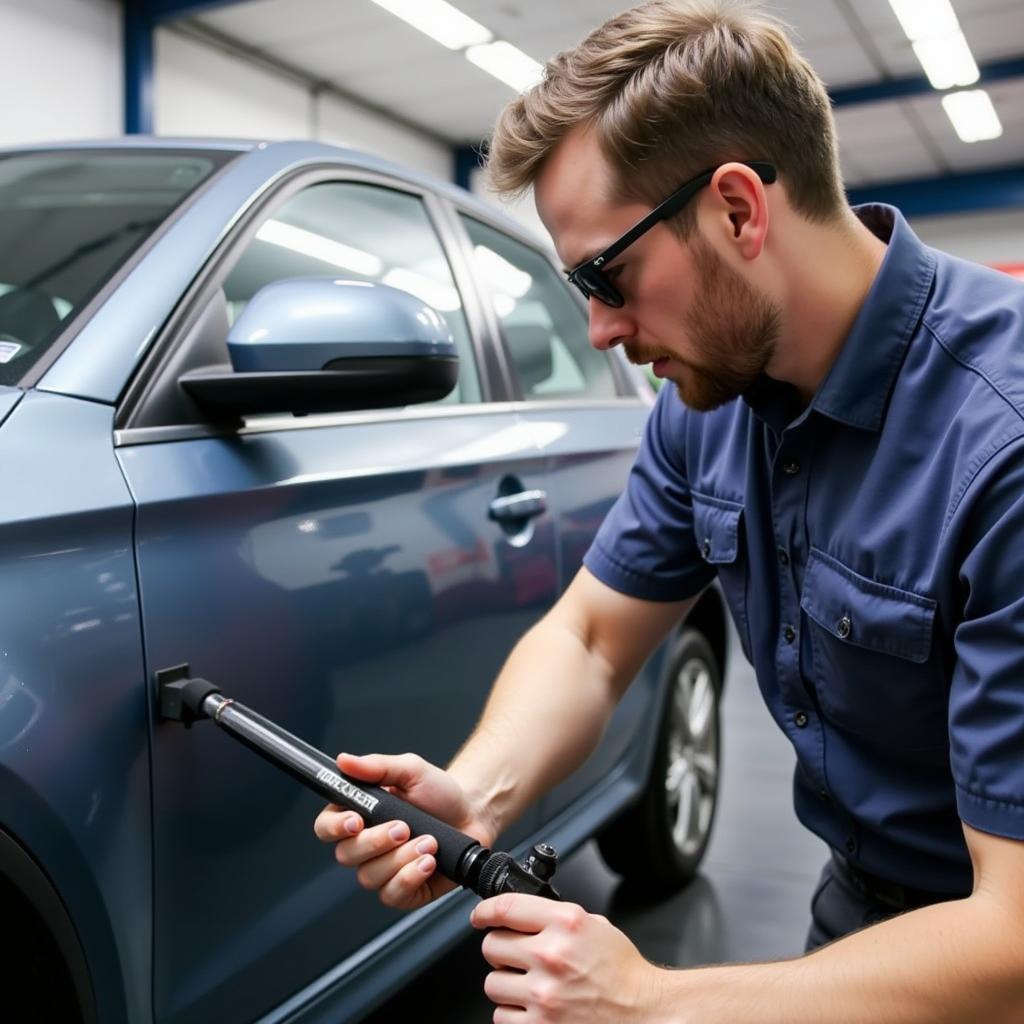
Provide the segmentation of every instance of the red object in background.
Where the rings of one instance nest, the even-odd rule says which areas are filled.
[[[1024,263],[1011,263],[1009,264],[990,264],[993,268],[1004,272],[1023,281],[1024,281]]]

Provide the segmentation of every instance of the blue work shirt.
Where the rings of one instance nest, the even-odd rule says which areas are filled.
[[[858,216],[889,247],[876,279],[832,367],[806,408],[792,386],[763,377],[741,398],[707,414],[688,410],[670,384],[659,394],[626,490],[605,520],[584,562],[593,574],[619,592],[660,602],[688,598],[717,576],[769,710],[796,748],[795,807],[803,824],[867,871],[908,886],[950,893],[968,893],[973,876],[959,820],[986,832],[1024,840],[1024,287],[1008,276],[923,246],[895,208],[877,205],[858,208]]]

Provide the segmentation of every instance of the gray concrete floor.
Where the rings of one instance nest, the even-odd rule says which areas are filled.
[[[809,902],[817,876],[827,856],[827,847],[797,822],[791,804],[792,748],[766,712],[750,666],[733,640],[722,711],[723,763],[718,817],[701,873],[685,891],[653,907],[633,903],[617,877],[605,867],[593,842],[560,865],[557,882],[563,897],[606,916],[626,933],[649,960],[665,965],[680,966],[786,958],[801,953],[809,922]],[[492,1019],[493,1006],[482,993],[483,979],[489,968],[479,953],[480,937],[473,936],[368,1018],[364,1024],[387,1024],[416,1018],[449,1024],[485,1024]]]

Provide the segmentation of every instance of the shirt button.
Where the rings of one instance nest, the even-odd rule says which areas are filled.
[[[787,644],[791,644],[795,640],[796,634],[795,629],[790,625],[786,625],[783,630],[783,636]]]
[[[777,550],[779,562],[784,566],[788,566],[790,560],[787,552],[784,548],[780,547]]]
[[[701,550],[704,558],[708,559],[711,553],[711,543],[710,538],[706,538],[703,542]]]
[[[784,462],[783,470],[786,475],[793,476],[800,472],[801,467],[799,462],[795,460]]]
[[[836,626],[837,635],[842,639],[848,639],[852,630],[852,621],[848,615],[844,615],[838,622]]]
[[[845,844],[845,848],[848,853],[852,854],[856,851],[857,847],[856,839],[851,836],[846,838]]]
[[[823,787],[818,790],[818,795],[821,800],[826,803],[830,803],[831,799],[829,794],[827,790]]]
[[[799,728],[805,728],[809,720],[808,716],[805,712],[801,711],[795,714],[794,719],[795,725]]]

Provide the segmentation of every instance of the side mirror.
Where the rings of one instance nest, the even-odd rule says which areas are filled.
[[[192,370],[179,378],[179,385],[207,411],[235,416],[271,412],[334,412],[400,406],[442,399],[456,385],[459,361],[452,334],[442,315],[413,295],[382,284],[321,278],[296,278],[275,282],[261,289],[246,306],[227,336],[231,367],[220,365]]]

